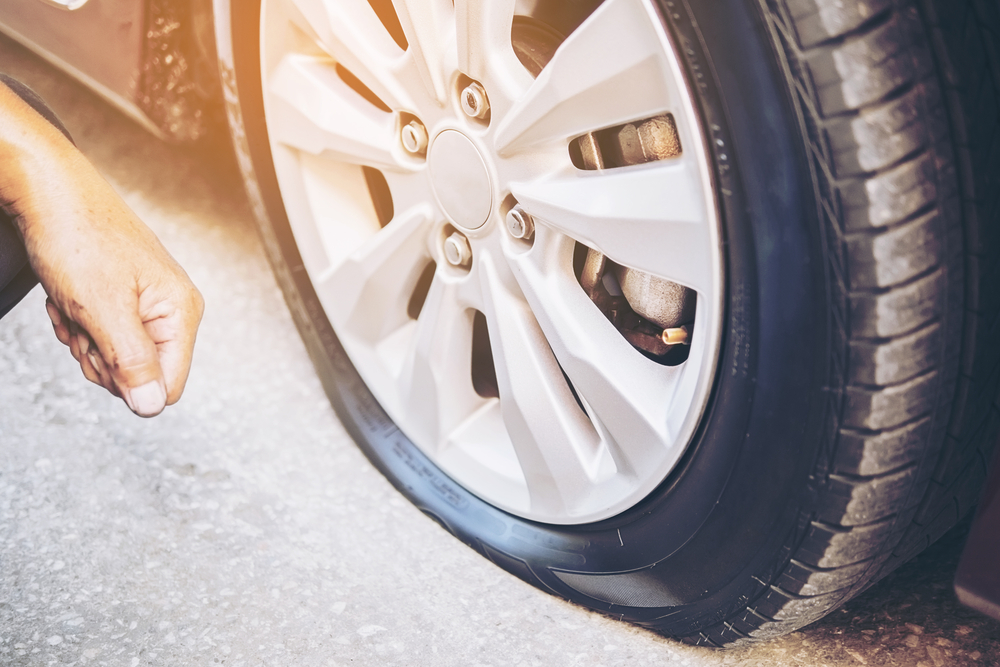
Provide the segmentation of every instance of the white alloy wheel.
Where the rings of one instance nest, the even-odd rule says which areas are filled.
[[[452,478],[491,504],[524,518],[555,524],[578,524],[605,519],[633,506],[662,483],[695,434],[713,384],[721,334],[723,281],[718,218],[702,128],[670,39],[649,0],[606,0],[565,38],[535,78],[512,43],[515,1],[396,0],[396,40],[367,0],[263,0],[261,50],[265,114],[277,178],[304,265],[335,331],[367,386],[403,432]],[[578,259],[581,247],[595,249],[617,265],[688,287],[698,295],[686,359],[675,365],[659,363],[630,344],[581,286]],[[582,135],[664,116],[672,119],[681,150],[663,159],[600,169],[581,168],[569,149]]]

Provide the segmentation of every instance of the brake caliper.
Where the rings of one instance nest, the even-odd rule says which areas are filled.
[[[676,346],[688,344],[695,313],[696,293],[680,284],[634,269],[618,265],[593,248],[587,248],[586,258],[578,277],[584,290],[629,343],[646,353],[659,357],[666,355]],[[681,154],[680,142],[673,116],[667,114],[599,131],[576,138],[570,145],[571,156],[578,169],[593,170],[631,166],[675,157]]]

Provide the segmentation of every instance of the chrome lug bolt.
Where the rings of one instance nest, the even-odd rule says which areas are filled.
[[[411,154],[417,155],[421,154],[425,151],[428,140],[427,132],[423,124],[418,121],[414,120],[403,127],[401,131],[401,139],[404,149]]]
[[[444,252],[445,258],[451,266],[462,267],[467,267],[471,261],[472,253],[469,243],[466,237],[458,232],[454,232],[444,240]]]
[[[530,215],[523,210],[520,206],[515,206],[506,214],[506,227],[511,236],[518,239],[528,239],[533,235],[534,231],[533,221]]]
[[[463,110],[469,117],[481,119],[485,118],[488,113],[490,108],[488,98],[485,90],[481,84],[477,82],[472,82],[461,92],[461,103]]]

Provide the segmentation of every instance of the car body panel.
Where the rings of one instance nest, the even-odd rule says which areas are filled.
[[[963,553],[955,579],[955,587],[958,598],[962,603],[1000,621],[1000,570],[997,566],[997,559],[1000,554],[1000,456],[995,456],[983,499],[980,504]]]
[[[143,0],[89,0],[78,8],[72,10],[38,0],[4,0],[0,5],[0,30],[64,68],[74,69],[116,96],[135,102],[141,75],[146,15]]]
[[[160,138],[172,141],[188,141],[204,136],[209,130],[213,102],[221,109],[221,95],[218,89],[213,43],[203,40],[204,32],[211,33],[211,5],[210,1],[182,2],[175,0],[1,0],[0,5],[0,31],[24,45],[91,88]]]

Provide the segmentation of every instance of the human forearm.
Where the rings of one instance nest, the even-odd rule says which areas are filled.
[[[187,377],[195,335],[203,308],[202,298],[183,270],[87,160],[61,132],[5,86],[0,83],[0,200],[22,235],[32,267],[49,297],[48,311],[59,340],[69,346],[87,378],[124,398],[133,412],[149,417],[180,398]]]

